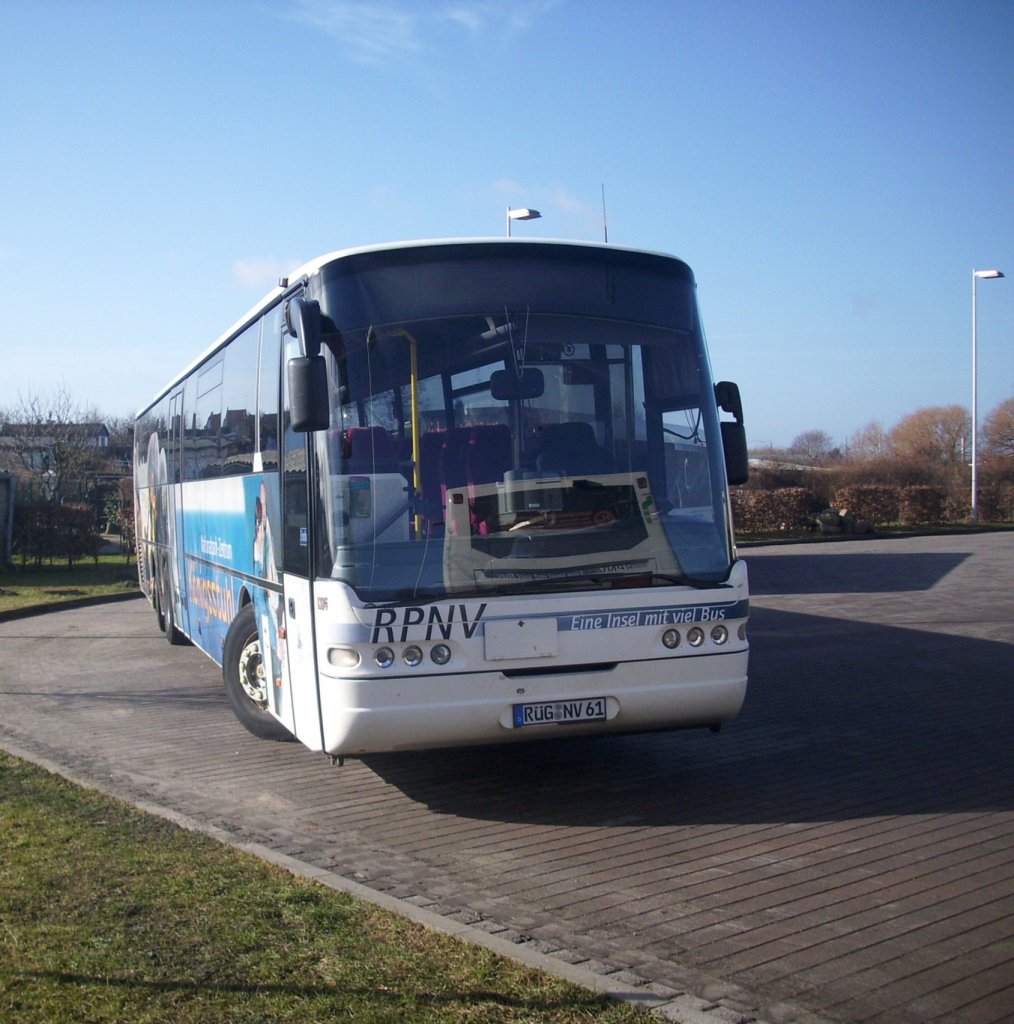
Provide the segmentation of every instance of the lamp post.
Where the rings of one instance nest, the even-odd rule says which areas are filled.
[[[998,269],[978,270],[972,270],[972,356],[971,459],[971,498],[970,521],[972,525],[978,524],[977,449],[977,422],[978,418],[977,401],[977,284],[979,279],[998,279],[1006,276]]]
[[[506,213],[506,233],[507,237],[511,237],[511,225],[513,220],[528,220],[539,219],[541,214],[538,210],[527,208],[519,208],[513,209],[508,206]]]

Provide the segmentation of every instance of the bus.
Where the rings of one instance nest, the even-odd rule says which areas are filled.
[[[331,757],[596,734],[720,726],[739,712],[747,688],[748,573],[735,548],[728,487],[747,479],[747,452],[739,388],[712,379],[690,266],[673,256],[603,244],[511,239],[452,239],[361,247],[324,255],[293,272],[162,390],[136,417],[134,474],[139,583],[170,643],[192,643],[222,668],[226,698],[240,723],[259,738],[292,738]]]

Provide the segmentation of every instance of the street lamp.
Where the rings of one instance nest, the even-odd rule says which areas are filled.
[[[971,464],[971,501],[970,520],[972,525],[976,525],[978,521],[977,474],[977,422],[978,418],[977,401],[977,284],[979,279],[998,279],[1006,276],[998,269],[978,270],[972,269],[972,359]]]
[[[519,208],[513,209],[508,206],[506,213],[506,233],[507,237],[511,237],[511,222],[515,220],[532,220],[541,218],[541,214],[538,210],[527,208]]]

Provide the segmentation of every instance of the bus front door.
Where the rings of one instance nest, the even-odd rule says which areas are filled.
[[[303,744],[314,750],[323,750],[323,741],[314,637],[314,606],[311,570],[311,526],[309,513],[310,473],[308,442],[312,443],[312,434],[298,433],[291,429],[287,373],[283,375],[283,429],[281,466],[282,554],[284,597],[284,654],[288,673],[285,679],[288,693],[279,695],[281,707],[277,714]],[[286,337],[284,346],[286,361],[294,354],[291,350],[297,339]]]

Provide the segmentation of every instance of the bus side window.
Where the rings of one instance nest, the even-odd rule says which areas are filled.
[[[231,342],[225,353],[223,381],[221,452],[223,475],[252,472],[255,434],[257,368],[260,325],[258,320]]]
[[[261,453],[264,470],[277,469],[279,442],[279,383],[281,324],[281,306],[277,306],[263,318],[263,323],[258,390],[258,435],[257,448]]]
[[[187,433],[188,460],[192,463],[196,480],[221,476],[220,440],[222,413],[222,390],[223,356],[217,355],[197,373],[194,414]]]

